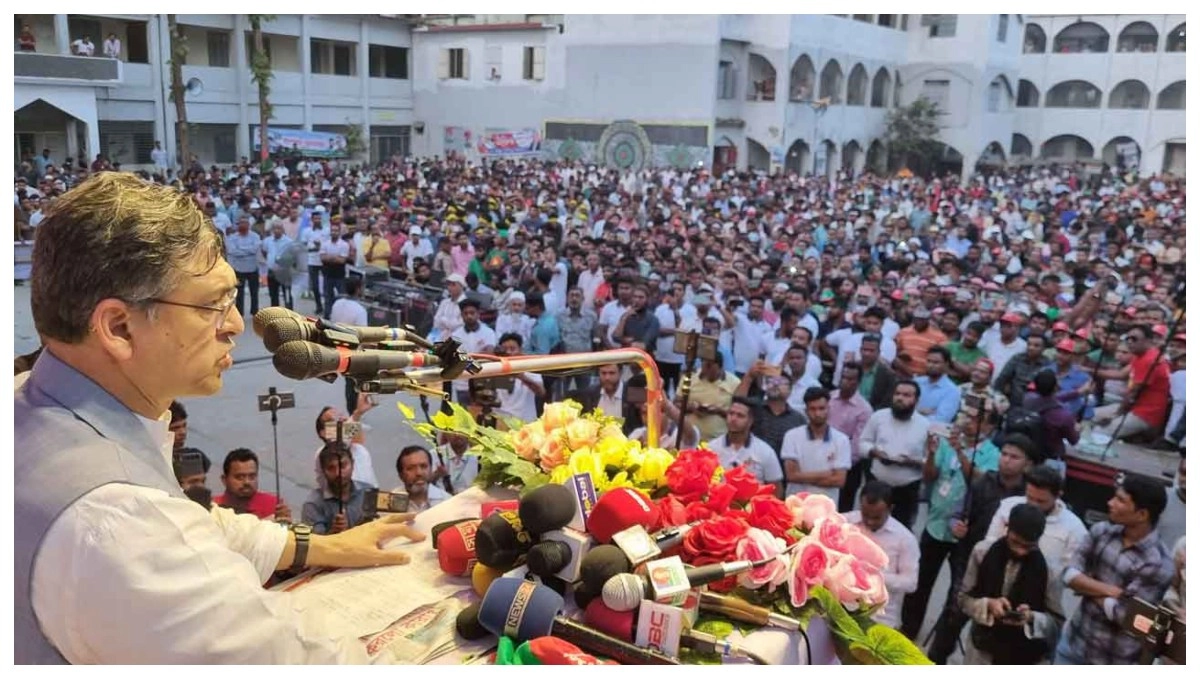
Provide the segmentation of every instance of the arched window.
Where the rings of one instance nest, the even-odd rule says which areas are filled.
[[[1010,155],[1017,156],[1032,157],[1033,153],[1033,148],[1029,139],[1025,136],[1015,132],[1012,136]]]
[[[873,80],[872,86],[871,107],[876,108],[886,108],[888,104],[888,95],[891,84],[891,77],[886,68],[880,68],[877,72]]]
[[[1163,89],[1158,95],[1156,108],[1162,110],[1185,110],[1185,81],[1177,81]]]
[[[821,73],[820,88],[819,94],[822,99],[829,98],[831,104],[841,104],[842,98],[843,74],[839,64],[836,60],[830,60],[823,69]]]
[[[747,91],[747,101],[775,101],[776,71],[772,64],[764,57],[758,54],[752,53],[749,56],[749,66],[750,74]]]
[[[1170,32],[1167,37],[1165,51],[1170,52],[1185,52],[1185,24],[1181,24]]]
[[[1059,135],[1048,140],[1042,145],[1042,159],[1065,161],[1071,161],[1094,157],[1094,148],[1088,141],[1075,135]]]
[[[1010,109],[1013,97],[1011,87],[1006,77],[1002,75],[995,78],[989,85],[987,104],[987,111],[993,113],[1003,112]]]
[[[1090,83],[1080,80],[1072,80],[1060,83],[1051,88],[1046,95],[1045,106],[1049,108],[1098,108],[1101,104],[1101,91]]]
[[[1145,84],[1137,80],[1126,80],[1118,84],[1110,94],[1108,107],[1115,109],[1149,109],[1150,91]]]
[[[1107,31],[1097,24],[1090,22],[1077,22],[1059,32],[1054,41],[1053,53],[1103,53],[1108,51],[1110,37]]]
[[[851,106],[862,106],[866,104],[867,90],[867,73],[864,67],[860,64],[856,64],[851,72],[848,83],[847,104]]]
[[[816,76],[815,68],[812,61],[806,54],[802,54],[793,64],[790,72],[789,87],[789,100],[794,102],[811,101],[814,97],[814,88]]]
[[[1026,26],[1024,40],[1023,53],[1030,54],[1041,54],[1045,53],[1047,40],[1045,33],[1039,25],[1031,23]]]
[[[1143,21],[1138,21],[1130,24],[1123,29],[1118,37],[1117,52],[1122,53],[1136,52],[1149,53],[1157,51],[1159,32],[1150,24]]]
[[[1035,108],[1039,106],[1040,100],[1040,93],[1036,86],[1029,80],[1021,79],[1019,82],[1016,103],[1016,107],[1021,108]]]

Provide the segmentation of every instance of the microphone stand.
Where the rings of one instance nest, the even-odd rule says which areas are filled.
[[[685,357],[686,370],[680,381],[678,392],[682,397],[680,408],[680,420],[677,424],[675,447],[677,451],[681,448],[686,424],[687,411],[690,397],[691,383],[698,351],[699,335],[695,330],[688,332],[687,339],[687,351]],[[657,441],[648,441],[646,445],[657,445]]]
[[[279,393],[275,387],[270,387],[267,394],[258,396],[259,411],[269,410],[271,414],[271,423],[273,434],[273,452],[274,460],[273,467],[277,501],[282,501],[282,493],[280,479],[280,472],[278,438],[278,410],[295,408],[295,398],[293,393],[287,392]]]

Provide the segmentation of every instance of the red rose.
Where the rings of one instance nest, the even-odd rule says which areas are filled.
[[[778,537],[787,539],[788,531],[794,526],[794,520],[792,512],[784,502],[774,497],[760,495],[751,498],[747,506],[750,515],[749,522],[751,526],[765,530]]]
[[[707,520],[716,515],[703,501],[695,501],[687,505],[686,510],[686,522],[688,523]]]
[[[744,503],[748,501],[758,493],[760,485],[754,474],[749,471],[746,467],[737,467],[725,473],[724,478],[726,483],[733,487],[736,491],[734,500],[740,503]]]
[[[686,450],[679,453],[674,461],[667,469],[665,475],[669,489],[685,503],[703,498],[707,494],[714,473],[720,465],[717,454],[710,450]]]
[[[721,514],[728,510],[736,494],[736,489],[732,486],[726,483],[722,483],[712,487],[709,491],[706,505],[716,514]]]
[[[693,565],[703,565],[731,560],[735,557],[737,543],[746,533],[749,527],[744,521],[723,516],[718,516],[700,524],[691,530],[684,539],[682,551],[683,560]]]
[[[654,530],[684,525],[688,522],[686,506],[674,496],[669,495],[657,501],[657,503],[659,509],[660,519]]]
[[[722,516],[739,520],[749,524],[749,515],[746,511],[739,509],[731,509],[721,514]]]

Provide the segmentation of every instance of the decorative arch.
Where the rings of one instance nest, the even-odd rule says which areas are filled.
[[[1025,79],[1019,80],[1016,102],[1016,107],[1021,108],[1035,108],[1039,106],[1040,100],[1040,93],[1036,86],[1030,81]]]
[[[821,72],[819,97],[823,99],[828,97],[831,104],[838,104],[842,103],[843,75],[840,65],[836,59],[831,59],[823,68]]]
[[[1057,84],[1048,91],[1045,98],[1045,107],[1050,108],[1099,108],[1101,104],[1102,92],[1094,85],[1084,80],[1069,80]]]
[[[824,167],[819,166],[819,158],[814,163],[814,174],[828,176],[832,177],[835,173],[838,166],[838,146],[831,140],[827,139],[821,142],[820,148],[824,158]]]
[[[768,59],[757,53],[749,53],[749,74],[747,94],[747,101],[775,101],[776,70]]]
[[[880,68],[874,77],[872,83],[872,90],[870,106],[873,108],[887,108],[889,91],[891,87],[891,78],[890,74],[886,68]]]
[[[1185,110],[1185,81],[1181,80],[1173,83],[1164,88],[1158,95],[1155,108],[1161,110]]]
[[[806,54],[802,54],[796,59],[791,68],[789,76],[789,101],[796,102],[806,102],[814,99],[816,75],[815,67],[810,57]]]
[[[1167,36],[1165,48],[1165,52],[1185,52],[1185,23],[1183,23],[1173,29]]]
[[[797,139],[791,144],[785,157],[785,167],[786,171],[795,173],[799,176],[805,174],[805,168],[810,167],[812,153],[806,141],[802,139]]]
[[[1089,159],[1094,157],[1094,148],[1090,142],[1078,135],[1064,134],[1053,137],[1042,144],[1040,157],[1045,160],[1065,161],[1069,162],[1082,159]]]
[[[1031,142],[1028,137],[1019,133],[1013,133],[1010,148],[1010,156],[1016,157],[1033,158],[1033,147]]]
[[[768,150],[764,145],[747,136],[747,164],[749,169],[768,171],[770,168],[770,155]]]
[[[1138,80],[1125,80],[1118,84],[1110,93],[1108,107],[1112,109],[1149,109],[1151,94],[1146,84]]]
[[[867,150],[866,165],[866,169],[878,174],[884,174],[887,170],[887,153],[886,148],[880,140],[876,139],[871,142]]]
[[[1142,150],[1139,144],[1133,139],[1127,136],[1118,136],[1109,141],[1104,147],[1101,154],[1102,161],[1121,170],[1131,169],[1140,165]]]
[[[841,155],[841,168],[853,174],[859,166],[861,157],[863,152],[860,144],[856,140],[852,140],[844,144]]]
[[[1155,27],[1146,21],[1136,21],[1128,25],[1120,32],[1117,42],[1117,52],[1122,53],[1139,52],[1143,53],[1156,52],[1158,48],[1159,33]]]
[[[866,70],[861,63],[855,65],[851,71],[848,83],[847,100],[847,105],[854,106],[863,106],[867,103],[868,77]]]
[[[985,147],[979,157],[978,164],[986,166],[995,166],[1002,167],[1007,164],[1006,154],[1003,145],[997,141],[993,141]]]
[[[1045,32],[1038,24],[1030,23],[1026,25],[1024,37],[1023,53],[1028,54],[1042,54],[1046,52],[1047,38]]]
[[[1103,53],[1109,50],[1110,35],[1105,29],[1096,23],[1079,21],[1065,28],[1056,35],[1054,39],[1053,52],[1061,54],[1088,53]]]

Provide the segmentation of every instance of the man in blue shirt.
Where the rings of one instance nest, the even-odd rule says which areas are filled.
[[[349,449],[345,444],[330,442],[319,453],[318,462],[322,470],[321,487],[312,491],[302,507],[302,519],[304,523],[312,526],[312,532],[319,535],[337,534],[364,522],[364,495],[369,486],[353,479],[354,464]]]
[[[245,293],[248,284],[251,306],[251,316],[258,312],[259,304],[259,282],[258,257],[261,246],[261,239],[259,235],[250,230],[249,216],[243,212],[238,218],[235,232],[226,236],[226,257],[237,276],[237,290],[236,305],[239,315],[244,315]]]
[[[1077,419],[1091,419],[1094,409],[1086,400],[1087,395],[1092,391],[1092,384],[1088,373],[1079,367],[1075,344],[1072,339],[1064,339],[1056,344],[1055,370],[1058,382],[1057,400]]]
[[[528,297],[526,303],[526,314],[535,319],[534,326],[530,332],[529,353],[542,355],[549,354],[561,341],[561,333],[555,316],[546,312],[543,296],[537,293],[531,293]]]
[[[953,382],[945,373],[950,363],[950,353],[942,346],[934,346],[929,349],[926,361],[926,375],[915,378],[921,393],[917,408],[919,412],[935,422],[947,424],[952,423],[959,409],[961,397],[961,393]]]

